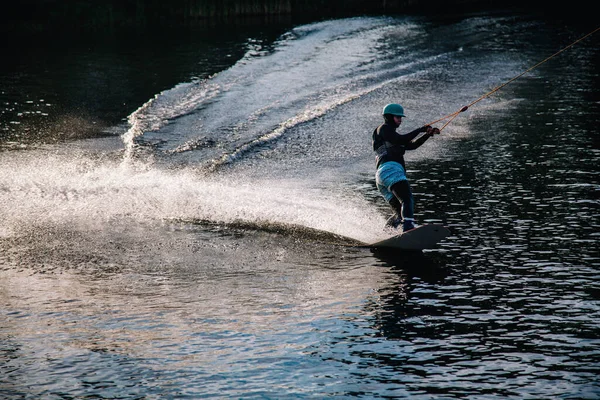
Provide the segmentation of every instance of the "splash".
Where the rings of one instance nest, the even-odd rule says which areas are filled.
[[[117,221],[130,221],[135,224],[159,223],[166,220],[203,220],[218,223],[235,223],[241,221],[259,224],[267,222],[303,226],[368,241],[382,232],[364,230],[365,224],[373,225],[373,220],[381,219],[369,206],[359,199],[348,199],[334,193],[325,193],[322,189],[307,187],[305,182],[273,180],[256,181],[241,183],[230,177],[228,179],[199,177],[193,170],[166,171],[153,168],[142,170],[123,165],[118,159],[110,160],[90,158],[87,154],[42,154],[32,151],[11,160],[13,173],[0,176],[1,197],[4,205],[0,212],[0,217],[4,221],[3,236],[32,224],[38,225],[67,224],[84,229],[100,229]],[[383,226],[382,220],[376,226]]]

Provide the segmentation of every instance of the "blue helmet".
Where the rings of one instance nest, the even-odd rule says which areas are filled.
[[[401,105],[394,103],[390,103],[392,104],[388,104],[384,107],[382,115],[389,114],[401,117],[405,117],[403,108]]]

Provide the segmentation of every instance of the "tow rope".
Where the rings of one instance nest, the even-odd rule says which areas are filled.
[[[494,93],[502,88],[520,77],[536,68],[547,61],[573,46],[577,43],[583,40],[600,30],[600,27],[599,27],[582,37],[550,56],[543,60],[504,83],[495,88],[477,99],[469,104],[463,107],[459,110],[429,123],[426,125],[432,125],[436,123],[450,118],[439,130],[441,131],[457,117],[461,113],[465,111],[472,106],[487,97]]]

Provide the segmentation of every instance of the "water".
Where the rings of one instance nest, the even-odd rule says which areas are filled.
[[[401,130],[412,129],[457,110],[594,29],[581,25],[545,21],[535,16],[490,14],[446,18],[362,17],[265,28],[246,26],[209,40],[208,30],[83,38],[66,46],[27,41],[29,52],[15,49],[1,71],[0,238],[1,254],[0,395],[4,398],[505,398],[599,399],[600,340],[598,126],[599,120],[598,37],[590,37],[475,105],[406,159],[420,223],[444,222],[453,232],[437,249],[415,254],[381,252],[349,246],[357,241],[370,242],[390,235],[383,227],[389,211],[374,187],[370,132],[381,121],[380,110],[390,100],[402,103],[408,113]]]

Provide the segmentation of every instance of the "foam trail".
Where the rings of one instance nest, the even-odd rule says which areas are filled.
[[[219,160],[216,164],[227,163],[256,146],[276,139],[291,126],[317,118],[333,108],[379,88],[391,79],[396,79],[405,69],[415,65],[411,60],[379,60],[377,52],[378,44],[390,29],[386,18],[352,18],[341,24],[332,20],[298,27],[284,35],[273,45],[273,50],[258,55],[254,44],[243,58],[231,67],[199,83],[182,84],[162,92],[129,117],[130,129],[123,136],[127,149],[126,156],[130,158],[135,138],[158,144],[157,148],[168,154],[201,149],[207,154],[197,152],[199,161]],[[395,33],[409,37],[418,33],[415,24],[405,23],[395,27]],[[214,151],[207,150],[202,144],[215,142]],[[175,128],[166,127],[173,118],[178,118]],[[425,57],[420,57],[417,65],[427,61]]]
[[[175,118],[188,113],[195,109],[204,102],[208,101],[218,95],[220,91],[220,84],[212,82],[211,78],[205,80],[179,84],[174,88],[156,95],[127,117],[130,128],[121,136],[125,146],[124,161],[131,161],[135,145],[134,140],[146,132],[158,130],[164,126],[171,120]]]
[[[401,66],[395,69],[396,75],[387,79],[383,77],[379,76],[376,84],[368,85],[361,89],[357,90],[349,90],[346,94],[344,88],[339,88],[331,95],[319,103],[309,105],[303,112],[283,122],[275,129],[260,137],[242,145],[237,148],[231,153],[225,154],[216,160],[213,160],[208,170],[213,172],[220,166],[231,163],[241,158],[241,156],[255,148],[276,140],[283,136],[287,130],[300,124],[314,120],[324,115],[338,107],[382,88],[388,85],[409,79],[422,72],[400,75],[401,71],[442,58],[444,55],[437,56],[428,58],[415,63]],[[180,147],[178,152],[193,150],[194,146]],[[372,80],[377,74],[372,74],[362,79],[368,80]],[[390,75],[390,71],[386,71],[385,75]]]

